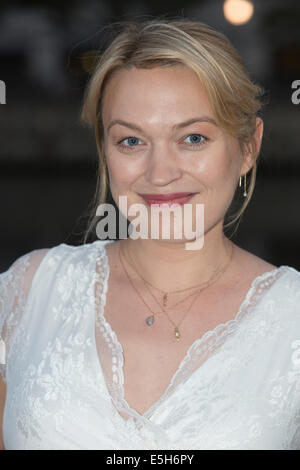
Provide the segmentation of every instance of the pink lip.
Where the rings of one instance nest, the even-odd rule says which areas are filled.
[[[159,200],[159,201],[168,200],[179,198],[183,197],[188,196],[195,193],[184,192],[180,192],[182,193],[178,193],[158,194],[140,194],[144,199]]]
[[[182,205],[186,203],[193,197],[195,193],[170,193],[168,194],[140,194],[144,199],[148,206],[150,206],[154,204],[160,205],[164,204],[170,206],[173,204],[177,204]]]

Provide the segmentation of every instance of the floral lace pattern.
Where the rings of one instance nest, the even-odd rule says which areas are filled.
[[[190,346],[163,395],[142,415],[133,410],[124,399],[123,348],[111,326],[104,317],[109,277],[109,266],[105,245],[112,242],[97,241],[91,244],[75,247],[62,244],[49,250],[32,270],[32,253],[22,257],[6,272],[0,275],[0,333],[8,347],[7,364],[0,370],[7,383],[7,394],[3,423],[3,434],[6,449],[274,449],[300,449],[300,273],[291,267],[282,266],[255,278],[235,318],[207,332]],[[24,280],[31,269],[30,290]]]
[[[6,366],[12,341],[13,333],[20,321],[24,308],[26,300],[26,294],[23,285],[23,281],[30,264],[30,252],[15,261],[12,265],[9,270],[1,274],[0,291],[0,340],[3,341],[4,347],[3,361],[0,364],[0,372],[5,382],[6,380]]]

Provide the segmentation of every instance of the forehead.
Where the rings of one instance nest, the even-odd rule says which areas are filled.
[[[166,113],[175,113],[175,115],[184,115],[188,118],[193,115],[205,114],[213,117],[210,104],[203,86],[199,78],[195,72],[189,68],[181,65],[176,65],[171,67],[158,67],[150,69],[142,69],[132,68],[119,70],[116,74],[112,76],[105,87],[102,104],[102,114],[103,120],[125,117],[133,119],[141,116],[141,113],[147,120],[156,117],[167,118]]]

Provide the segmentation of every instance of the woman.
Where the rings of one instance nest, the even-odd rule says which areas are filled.
[[[236,192],[241,190],[244,203],[231,222],[238,220],[250,200],[255,182],[256,166],[263,134],[263,120],[257,115],[261,105],[262,89],[251,81],[238,54],[225,37],[205,24],[181,19],[128,22],[101,57],[93,73],[84,101],[82,118],[95,127],[100,164],[97,204],[105,202],[108,187],[121,212],[120,197],[125,197],[129,208],[136,204],[143,208],[142,225],[149,223],[146,237],[129,237],[117,241],[100,240],[77,247],[62,244],[47,250],[36,250],[21,257],[1,277],[2,312],[0,325],[6,348],[6,362],[1,368],[6,385],[6,402],[3,421],[3,448],[15,449],[300,449],[300,360],[299,272],[290,266],[277,267],[233,244],[224,234],[224,221]],[[167,207],[160,205],[166,203],[176,202],[183,219],[170,218],[170,237],[162,237],[162,224],[166,219]],[[191,240],[184,231],[180,239],[175,237],[175,230],[192,221],[194,241],[203,241],[197,249],[185,249]],[[155,203],[162,209],[162,223],[155,223],[152,211]],[[198,209],[204,206],[204,226],[195,228]],[[156,225],[159,237],[148,236]],[[192,210],[188,215],[182,213],[189,203]],[[86,235],[94,229],[93,220]],[[124,215],[133,223],[133,215]]]

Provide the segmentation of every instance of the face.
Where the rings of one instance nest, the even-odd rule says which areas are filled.
[[[191,230],[196,231],[196,204],[204,204],[204,234],[211,230],[222,230],[224,216],[231,203],[240,175],[245,173],[252,166],[250,158],[243,159],[237,141],[216,124],[209,102],[197,76],[190,68],[178,65],[166,68],[120,70],[107,84],[103,100],[102,113],[104,132],[104,147],[107,163],[111,193],[118,207],[120,196],[126,196],[128,209],[134,204],[142,204],[147,216],[150,237],[152,206],[139,194],[195,193],[188,201],[190,208]],[[183,228],[185,205],[179,205],[183,220],[171,218],[170,239],[173,243],[176,224],[180,224],[183,235],[180,240],[185,239]],[[126,217],[132,221],[137,215]],[[112,121],[123,121],[116,124]],[[161,238],[161,224],[159,232]]]

